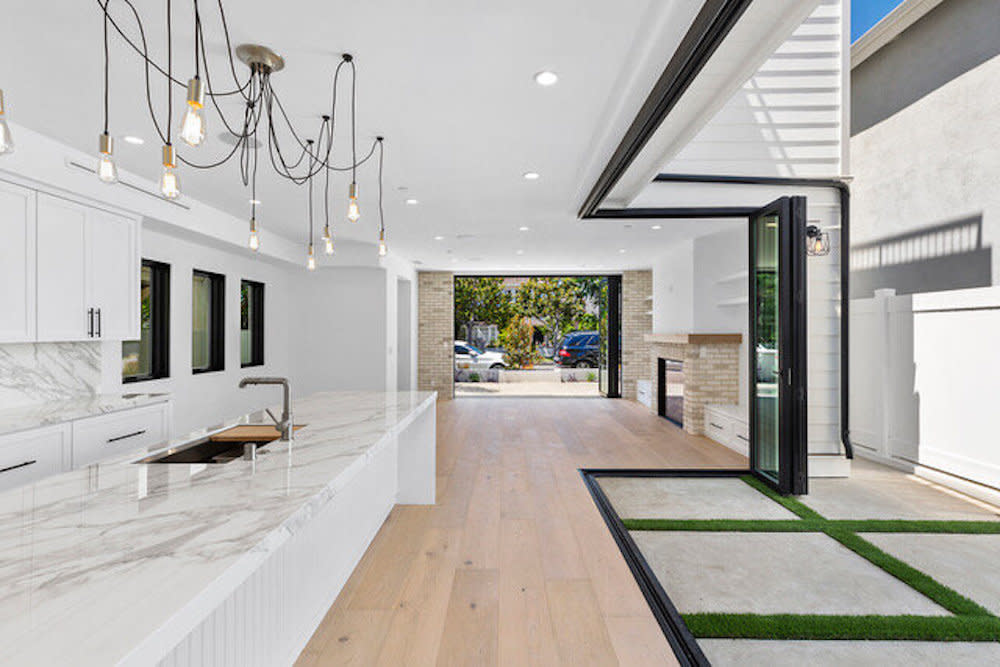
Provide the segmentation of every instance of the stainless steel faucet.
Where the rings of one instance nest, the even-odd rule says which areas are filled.
[[[291,408],[291,393],[289,379],[280,377],[245,377],[239,383],[239,388],[244,388],[249,385],[281,385],[283,389],[283,408],[280,420],[274,416],[269,409],[265,409],[281,433],[280,440],[287,442],[291,441],[294,429]]]

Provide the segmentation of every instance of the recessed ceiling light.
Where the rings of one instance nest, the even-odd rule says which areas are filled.
[[[623,248],[618,250],[619,253],[624,254],[626,251],[627,250]]]
[[[517,255],[522,255],[524,254],[524,250],[523,249],[519,249],[515,251]]]
[[[252,205],[261,205],[261,201],[256,199],[251,199],[247,201],[249,202],[248,203]]]
[[[520,226],[519,229],[519,231],[523,232],[528,231],[531,229],[527,226]]]
[[[416,199],[414,198],[410,198],[405,200],[406,205],[415,205],[419,203],[420,202]]]
[[[123,137],[124,142],[134,145],[140,145],[144,144],[144,140],[140,137],[129,135]]]
[[[658,230],[662,229],[662,225],[656,224],[657,225],[652,225],[651,229],[654,230]]]
[[[445,237],[441,235],[437,235],[433,237],[435,241],[440,241],[444,239]]]
[[[534,76],[536,83],[542,86],[551,86],[558,82],[558,75],[554,72],[546,70],[536,73]]]
[[[536,172],[527,172],[523,174],[523,178],[527,180],[536,180],[540,178],[540,174]]]

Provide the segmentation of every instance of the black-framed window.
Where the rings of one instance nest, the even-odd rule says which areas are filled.
[[[241,367],[259,366],[264,364],[264,283],[243,279],[241,283]]]
[[[122,341],[122,374],[123,382],[134,382],[169,377],[169,354],[170,266],[164,263],[143,259],[141,266],[140,289],[140,339],[131,341]]]
[[[192,292],[192,369],[194,373],[199,373],[223,370],[225,353],[225,276],[205,271],[194,270]]]

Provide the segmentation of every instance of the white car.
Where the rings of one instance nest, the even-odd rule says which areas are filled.
[[[454,356],[456,370],[472,370],[503,369],[507,366],[503,359],[503,354],[498,352],[481,351],[462,340],[455,340],[454,345]]]

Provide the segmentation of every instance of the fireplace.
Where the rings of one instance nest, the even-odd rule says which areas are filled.
[[[684,364],[682,360],[659,357],[657,365],[658,371],[657,399],[658,403],[658,414],[679,426],[684,427],[684,387],[685,383]]]

